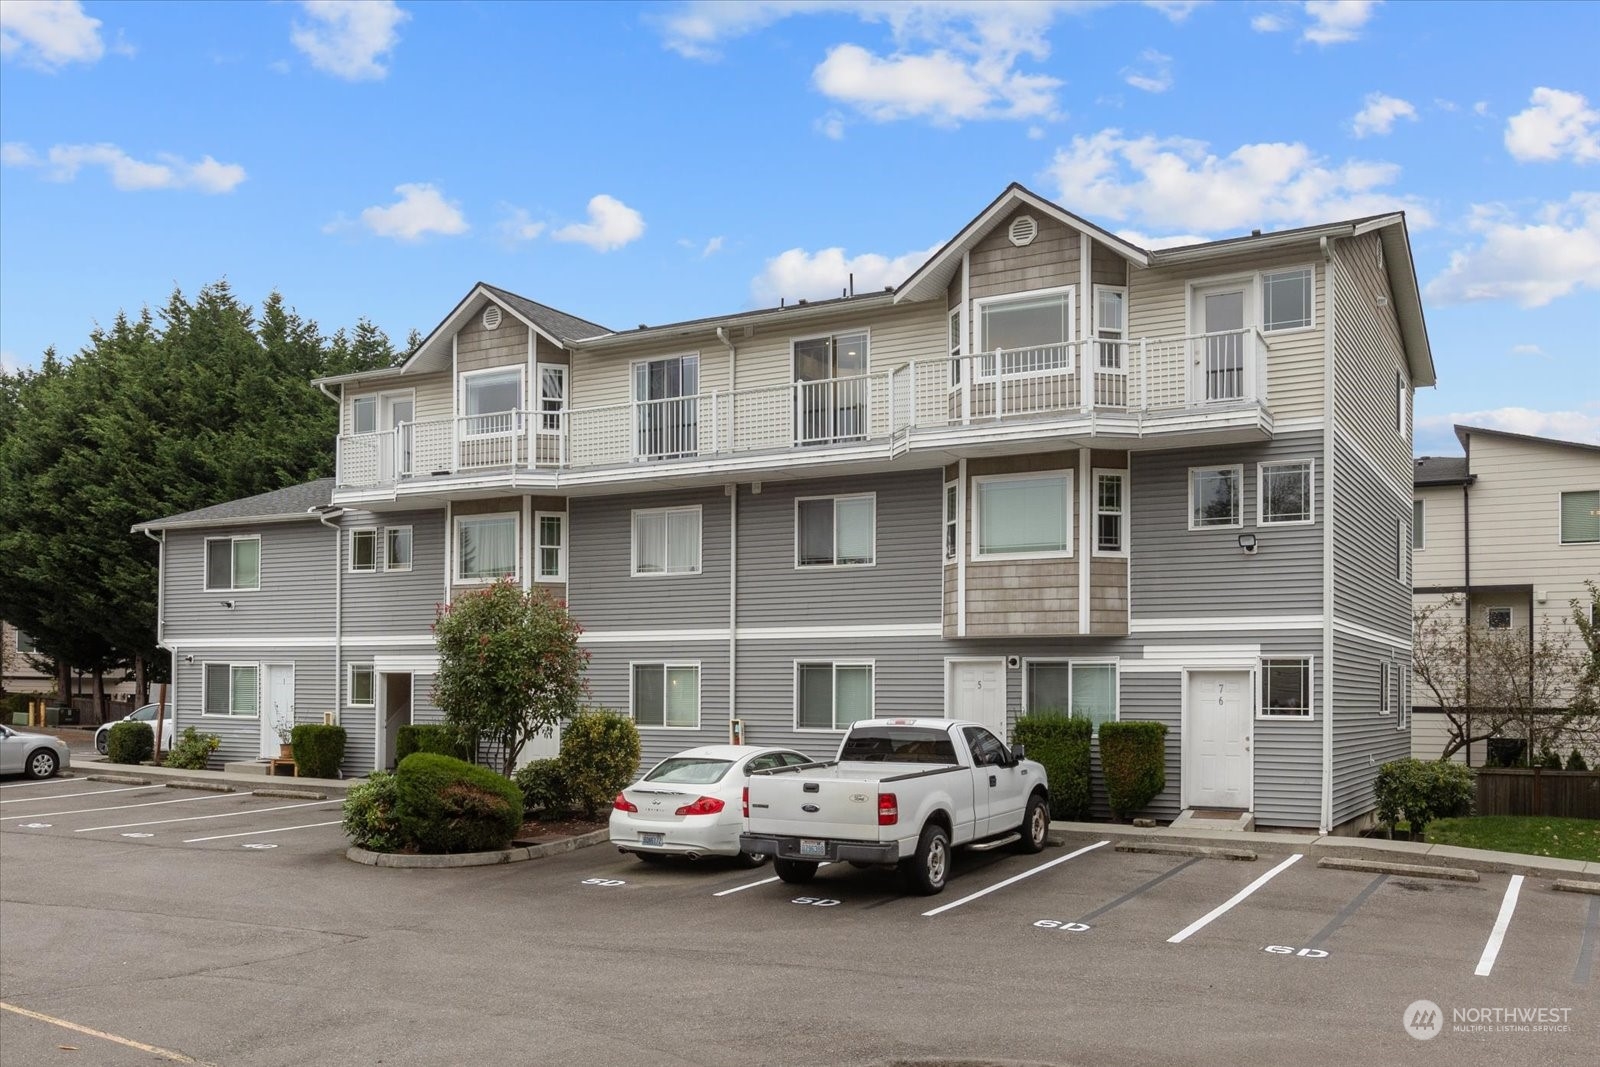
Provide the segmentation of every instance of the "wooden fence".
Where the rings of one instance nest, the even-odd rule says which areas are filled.
[[[1546,769],[1538,771],[1541,802],[1536,809],[1534,802],[1535,770],[1522,768],[1484,768],[1476,771],[1475,815],[1532,815],[1600,819],[1600,771],[1571,771]]]

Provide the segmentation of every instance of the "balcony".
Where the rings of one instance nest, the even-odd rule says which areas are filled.
[[[743,457],[783,455],[799,462],[842,455],[895,456],[920,448],[945,450],[1016,439],[1104,440],[1108,447],[1127,447],[1126,441],[1207,432],[1231,428],[1261,437],[1267,391],[1266,346],[1259,332],[1252,329],[1187,337],[1130,341],[1096,340],[910,361],[894,368],[855,376],[556,411],[510,412],[420,421],[377,433],[341,435],[338,442],[338,486],[348,489],[386,488],[441,479],[524,472],[564,474],[643,469]]]

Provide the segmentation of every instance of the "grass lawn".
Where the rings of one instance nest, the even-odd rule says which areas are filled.
[[[1497,851],[1600,862],[1600,820],[1525,816],[1474,816],[1445,819],[1428,824],[1425,832],[1428,843],[1455,845]]]

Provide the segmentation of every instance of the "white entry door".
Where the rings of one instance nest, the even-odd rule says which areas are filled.
[[[998,658],[991,660],[959,660],[950,662],[947,683],[947,717],[979,722],[1003,741],[1007,736],[1006,721],[1005,660]]]
[[[1191,342],[1191,399],[1201,403],[1241,399],[1245,396],[1246,360],[1250,351],[1245,330],[1252,321],[1251,290],[1248,282],[1195,288],[1192,318],[1198,337]]]
[[[294,667],[290,665],[269,665],[267,669],[268,676],[266,708],[260,719],[260,754],[262,758],[273,758],[279,756],[281,741],[277,729],[281,725],[292,726],[294,721]]]
[[[1252,799],[1253,767],[1251,749],[1254,712],[1250,671],[1192,671],[1188,675],[1185,758],[1182,774],[1185,805],[1250,810]]]

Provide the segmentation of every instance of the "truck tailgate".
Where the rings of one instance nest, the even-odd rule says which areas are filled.
[[[839,776],[835,767],[774,775],[754,774],[749,781],[750,814],[749,830],[754,833],[811,838],[875,841],[879,840],[877,805],[878,788],[875,780]]]

